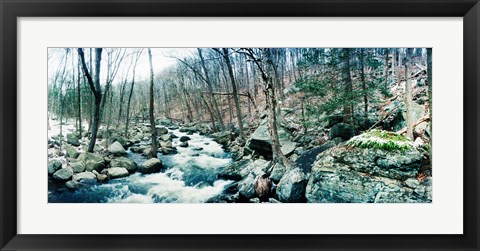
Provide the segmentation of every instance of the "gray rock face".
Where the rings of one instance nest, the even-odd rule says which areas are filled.
[[[134,173],[137,169],[138,167],[136,163],[132,160],[128,158],[124,157],[113,158],[110,164],[111,167],[122,167],[127,169],[129,173]]]
[[[162,167],[162,163],[159,159],[155,158],[152,158],[148,160],[142,163],[143,164],[139,167],[139,171],[142,173],[146,174],[151,173],[155,173],[160,171]]]
[[[55,160],[51,160],[48,164],[48,174],[52,174],[54,173],[61,168],[62,168],[62,164],[60,160],[54,159]]]
[[[305,201],[305,192],[308,180],[308,176],[299,168],[291,168],[285,173],[278,184],[276,192],[278,199],[282,202],[288,202],[292,203],[297,202],[301,202]]]
[[[329,138],[332,139],[339,137],[343,139],[344,141],[348,140],[354,136],[355,136],[355,132],[354,128],[350,125],[342,123],[338,123],[331,128],[329,132]]]
[[[80,142],[78,138],[75,134],[71,133],[67,134],[67,143],[68,143],[74,146],[80,146]]]
[[[369,149],[349,148],[342,146],[336,146],[318,155],[317,159],[312,168],[305,194],[308,202],[333,203],[363,203],[374,202],[397,203],[422,202],[431,202],[431,193],[419,191],[422,194],[415,193],[412,187],[417,183],[410,180],[415,178],[420,168],[422,159],[422,155],[415,149],[406,152],[386,151],[375,149]],[[426,183],[417,185],[424,187],[427,192],[429,185]]]
[[[72,177],[73,173],[73,170],[70,168],[63,168],[61,169],[60,169],[53,174],[53,178],[57,180],[64,181],[68,180]]]
[[[79,155],[78,151],[73,147],[69,145],[67,145],[65,146],[66,152],[66,156],[72,158],[77,158]]]
[[[96,180],[96,175],[94,173],[90,172],[86,171],[88,172],[83,172],[74,174],[72,180],[79,182],[91,182]]]
[[[99,172],[105,167],[105,161],[103,157],[99,154],[98,154],[86,152],[85,153],[81,153],[77,159],[78,160],[84,163],[86,171],[91,171],[95,170]]]
[[[126,152],[122,145],[122,144],[117,141],[113,142],[108,148],[108,151],[113,154],[117,155],[121,155],[126,154]]]
[[[111,167],[113,168],[108,168],[107,171],[108,178],[111,179],[125,177],[129,175],[129,171],[125,168],[121,167]]]

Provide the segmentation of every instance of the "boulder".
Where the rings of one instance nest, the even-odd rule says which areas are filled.
[[[309,173],[318,155],[328,149],[335,146],[335,142],[331,141],[328,141],[322,145],[318,147],[315,147],[309,150],[304,152],[303,154],[299,156],[299,158],[295,160],[295,166],[300,168],[305,173]]]
[[[172,134],[167,134],[169,133],[162,135],[158,138],[162,141],[171,141],[173,139]]]
[[[65,146],[66,152],[66,157],[75,158],[77,158],[79,155],[78,151],[75,148],[75,147],[68,145]]]
[[[181,142],[179,146],[181,147],[185,147],[184,148],[189,146],[188,142],[184,141],[186,142]]]
[[[210,136],[212,136],[214,141],[224,146],[226,146],[233,138],[233,134],[229,131],[225,131],[221,132],[215,133]]]
[[[82,183],[77,181],[71,180],[69,182],[68,180],[65,184],[68,189],[75,190],[81,188],[85,186],[86,185]]]
[[[297,143],[290,141],[284,141],[282,142],[281,143],[281,151],[283,154],[284,155],[288,157],[293,154],[295,149],[297,145]]]
[[[125,168],[121,167],[114,167],[106,169],[107,171],[107,175],[109,179],[119,178],[128,176],[129,175],[129,171]]]
[[[95,174],[98,181],[102,182],[106,182],[108,180],[108,176],[105,174],[101,174],[97,173]]]
[[[409,180],[407,186],[404,181],[416,177],[420,169],[422,161],[422,154],[414,148],[404,152],[400,151],[387,151],[379,149],[336,146],[318,155],[317,159],[312,168],[309,180],[306,189],[305,195],[308,202],[321,203],[359,203],[378,202],[395,203],[424,202],[431,202],[430,195],[426,193],[420,195],[408,186],[414,184]]]
[[[134,153],[143,153],[144,150],[150,147],[146,146],[140,146],[138,147],[130,147],[130,151]]]
[[[191,138],[187,136],[181,136],[179,140],[181,142],[186,142],[190,140],[191,140]]]
[[[274,165],[270,175],[270,179],[276,183],[278,183],[281,179],[285,173],[287,169],[286,168],[284,165],[278,163]]]
[[[73,174],[73,176],[72,180],[79,182],[92,182],[96,180],[96,175],[91,172],[87,171],[85,172],[84,172]]]
[[[338,123],[331,128],[329,132],[329,138],[332,139],[339,137],[343,139],[344,141],[348,140],[354,136],[355,136],[355,131],[353,127],[351,125],[342,123]]]
[[[272,147],[267,124],[265,120],[254,132],[247,140],[245,150],[250,152],[254,151],[268,159],[272,159]],[[286,154],[291,154],[296,147],[296,143],[290,142],[289,138],[289,134],[285,131],[283,127],[278,127],[278,132],[280,144],[282,146],[286,146],[282,149],[282,153]]]
[[[218,175],[217,174],[218,178],[219,178],[238,181],[243,179],[245,177],[240,174],[240,172],[252,162],[250,159],[242,159],[242,160],[234,162],[231,163],[222,168]]]
[[[80,146],[80,142],[78,138],[75,134],[71,133],[67,134],[67,143],[68,143],[74,146]]]
[[[137,164],[132,160],[128,158],[124,157],[113,158],[110,164],[111,167],[120,167],[125,168],[127,169],[129,173],[134,173],[137,169]]]
[[[54,173],[58,170],[62,168],[62,164],[60,160],[56,159],[49,161],[48,166],[48,174],[50,174],[50,175]]]
[[[75,161],[77,162],[71,162],[69,163],[74,173],[79,173],[84,171],[85,170],[85,166],[83,162]]]
[[[91,171],[95,170],[99,172],[105,167],[105,160],[102,155],[94,153],[84,152],[86,153],[81,153],[77,159],[78,160],[84,163],[86,171]]]
[[[308,181],[308,175],[304,174],[300,168],[292,168],[286,172],[281,179],[277,186],[276,193],[278,199],[282,202],[296,203],[297,202],[305,202],[305,192]]]
[[[147,147],[149,148],[143,148],[142,155],[146,156],[150,156],[151,151],[151,147]]]
[[[247,177],[238,183],[238,187],[239,195],[241,200],[247,200],[247,201],[255,197],[256,194],[254,189],[254,185],[255,177],[253,174],[249,174]]]
[[[156,127],[157,131],[157,134],[160,135],[164,135],[168,133],[168,129],[164,127]]]
[[[57,180],[64,181],[71,179],[71,178],[73,174],[73,170],[70,168],[63,168],[58,170],[54,173],[53,174],[53,178]]]
[[[261,175],[268,172],[268,171],[271,167],[272,163],[269,161],[261,159],[258,159],[250,163],[244,168],[240,170],[240,174],[242,177],[246,177],[247,175],[252,174],[253,174],[255,178],[256,176]]]
[[[160,141],[160,150],[165,154],[175,153],[176,151],[175,147],[173,147],[173,145],[172,141]]]
[[[151,173],[155,173],[160,171],[162,167],[162,162],[157,158],[152,158],[148,160],[142,163],[143,164],[139,167],[139,171],[142,173],[146,174]]]
[[[117,141],[113,142],[108,148],[108,151],[113,154],[117,155],[121,155],[126,154],[126,152],[122,145]]]

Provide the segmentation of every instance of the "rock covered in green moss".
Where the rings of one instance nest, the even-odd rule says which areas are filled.
[[[410,150],[414,148],[413,142],[407,138],[401,135],[391,132],[380,130],[374,129],[376,130],[371,130],[359,135],[352,138],[346,143],[347,146],[363,148],[368,148],[384,150],[389,151],[400,151],[405,152]]]

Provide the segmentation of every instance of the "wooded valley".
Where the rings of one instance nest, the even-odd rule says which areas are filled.
[[[90,202],[171,203],[261,203],[432,203],[431,135],[432,121],[432,48],[48,48],[48,157],[49,203]]]

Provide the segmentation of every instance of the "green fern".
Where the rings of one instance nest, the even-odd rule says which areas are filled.
[[[351,147],[366,148],[379,149],[389,151],[399,151],[404,152],[409,150],[413,148],[413,142],[407,138],[401,135],[391,132],[375,129],[363,133],[363,134],[354,137],[349,140],[346,145]]]

